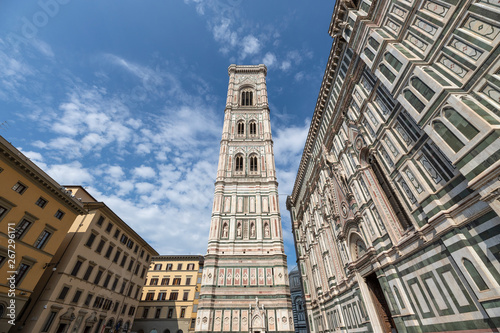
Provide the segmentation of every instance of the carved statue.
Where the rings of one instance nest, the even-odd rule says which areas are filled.
[[[265,237],[269,237],[270,234],[269,225],[270,224],[266,223],[264,228],[265,230]]]

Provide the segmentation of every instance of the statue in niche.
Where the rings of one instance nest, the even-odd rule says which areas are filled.
[[[255,225],[252,221],[251,226],[250,235],[251,237],[255,237]]]
[[[269,224],[267,223],[265,223],[264,231],[265,235],[265,237],[269,237],[270,235]]]
[[[227,223],[224,223],[223,230],[223,238],[228,238],[228,227]]]
[[[242,235],[242,227],[241,222],[238,222],[237,231],[237,237],[241,237]]]

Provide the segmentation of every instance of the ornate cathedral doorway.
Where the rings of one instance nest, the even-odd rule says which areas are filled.
[[[397,329],[386,300],[381,286],[374,272],[368,276],[365,279],[367,285],[378,316],[384,333],[397,333]]]

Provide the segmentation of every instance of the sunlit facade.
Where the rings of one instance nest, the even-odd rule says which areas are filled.
[[[96,200],[81,186],[65,186],[71,195],[81,200],[87,213],[78,216],[67,234],[44,275],[46,282],[38,284],[30,302],[18,325],[11,329],[11,333],[18,331],[27,332],[77,332],[89,333],[130,332],[138,306],[145,277],[152,257],[159,254],[104,203]]]
[[[286,201],[290,211],[310,330],[316,332],[438,332],[444,331],[489,332],[500,326],[500,237],[500,171],[500,66],[499,49],[500,33],[498,4],[492,1],[404,0],[391,1],[347,0],[336,2],[329,31],[334,39],[292,195]]]
[[[52,269],[49,265],[75,219],[77,215],[84,214],[83,204],[66,189],[56,182],[21,152],[14,147],[2,137],[0,138],[0,281],[0,332],[7,332],[21,315],[34,291],[37,284],[46,282],[42,279],[44,272]],[[13,279],[8,280],[11,275]]]
[[[158,333],[186,333],[194,331],[196,315],[198,307],[199,295],[204,258],[196,255],[163,255],[154,257],[150,265],[138,310],[136,316],[133,331],[140,333],[148,333],[155,329]]]

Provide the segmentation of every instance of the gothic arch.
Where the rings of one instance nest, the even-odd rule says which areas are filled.
[[[245,134],[245,121],[241,119],[236,121],[236,134],[239,136],[241,136]]]
[[[367,246],[366,243],[361,235],[357,232],[351,232],[348,239],[349,239],[348,246],[351,258],[353,262],[358,260],[360,258],[365,254],[367,250]]]
[[[258,172],[259,170],[258,164],[259,160],[258,155],[255,153],[251,153],[248,158],[249,171],[252,172]]]
[[[238,152],[235,156],[234,169],[235,172],[243,172],[245,167],[244,158],[243,154],[239,153]]]
[[[244,85],[246,86],[241,87],[239,91],[240,105],[243,106],[253,106],[255,103],[255,91],[254,87],[248,85]]]
[[[257,135],[258,132],[257,127],[258,121],[254,119],[250,119],[248,123],[248,132],[250,136],[254,136]]]

